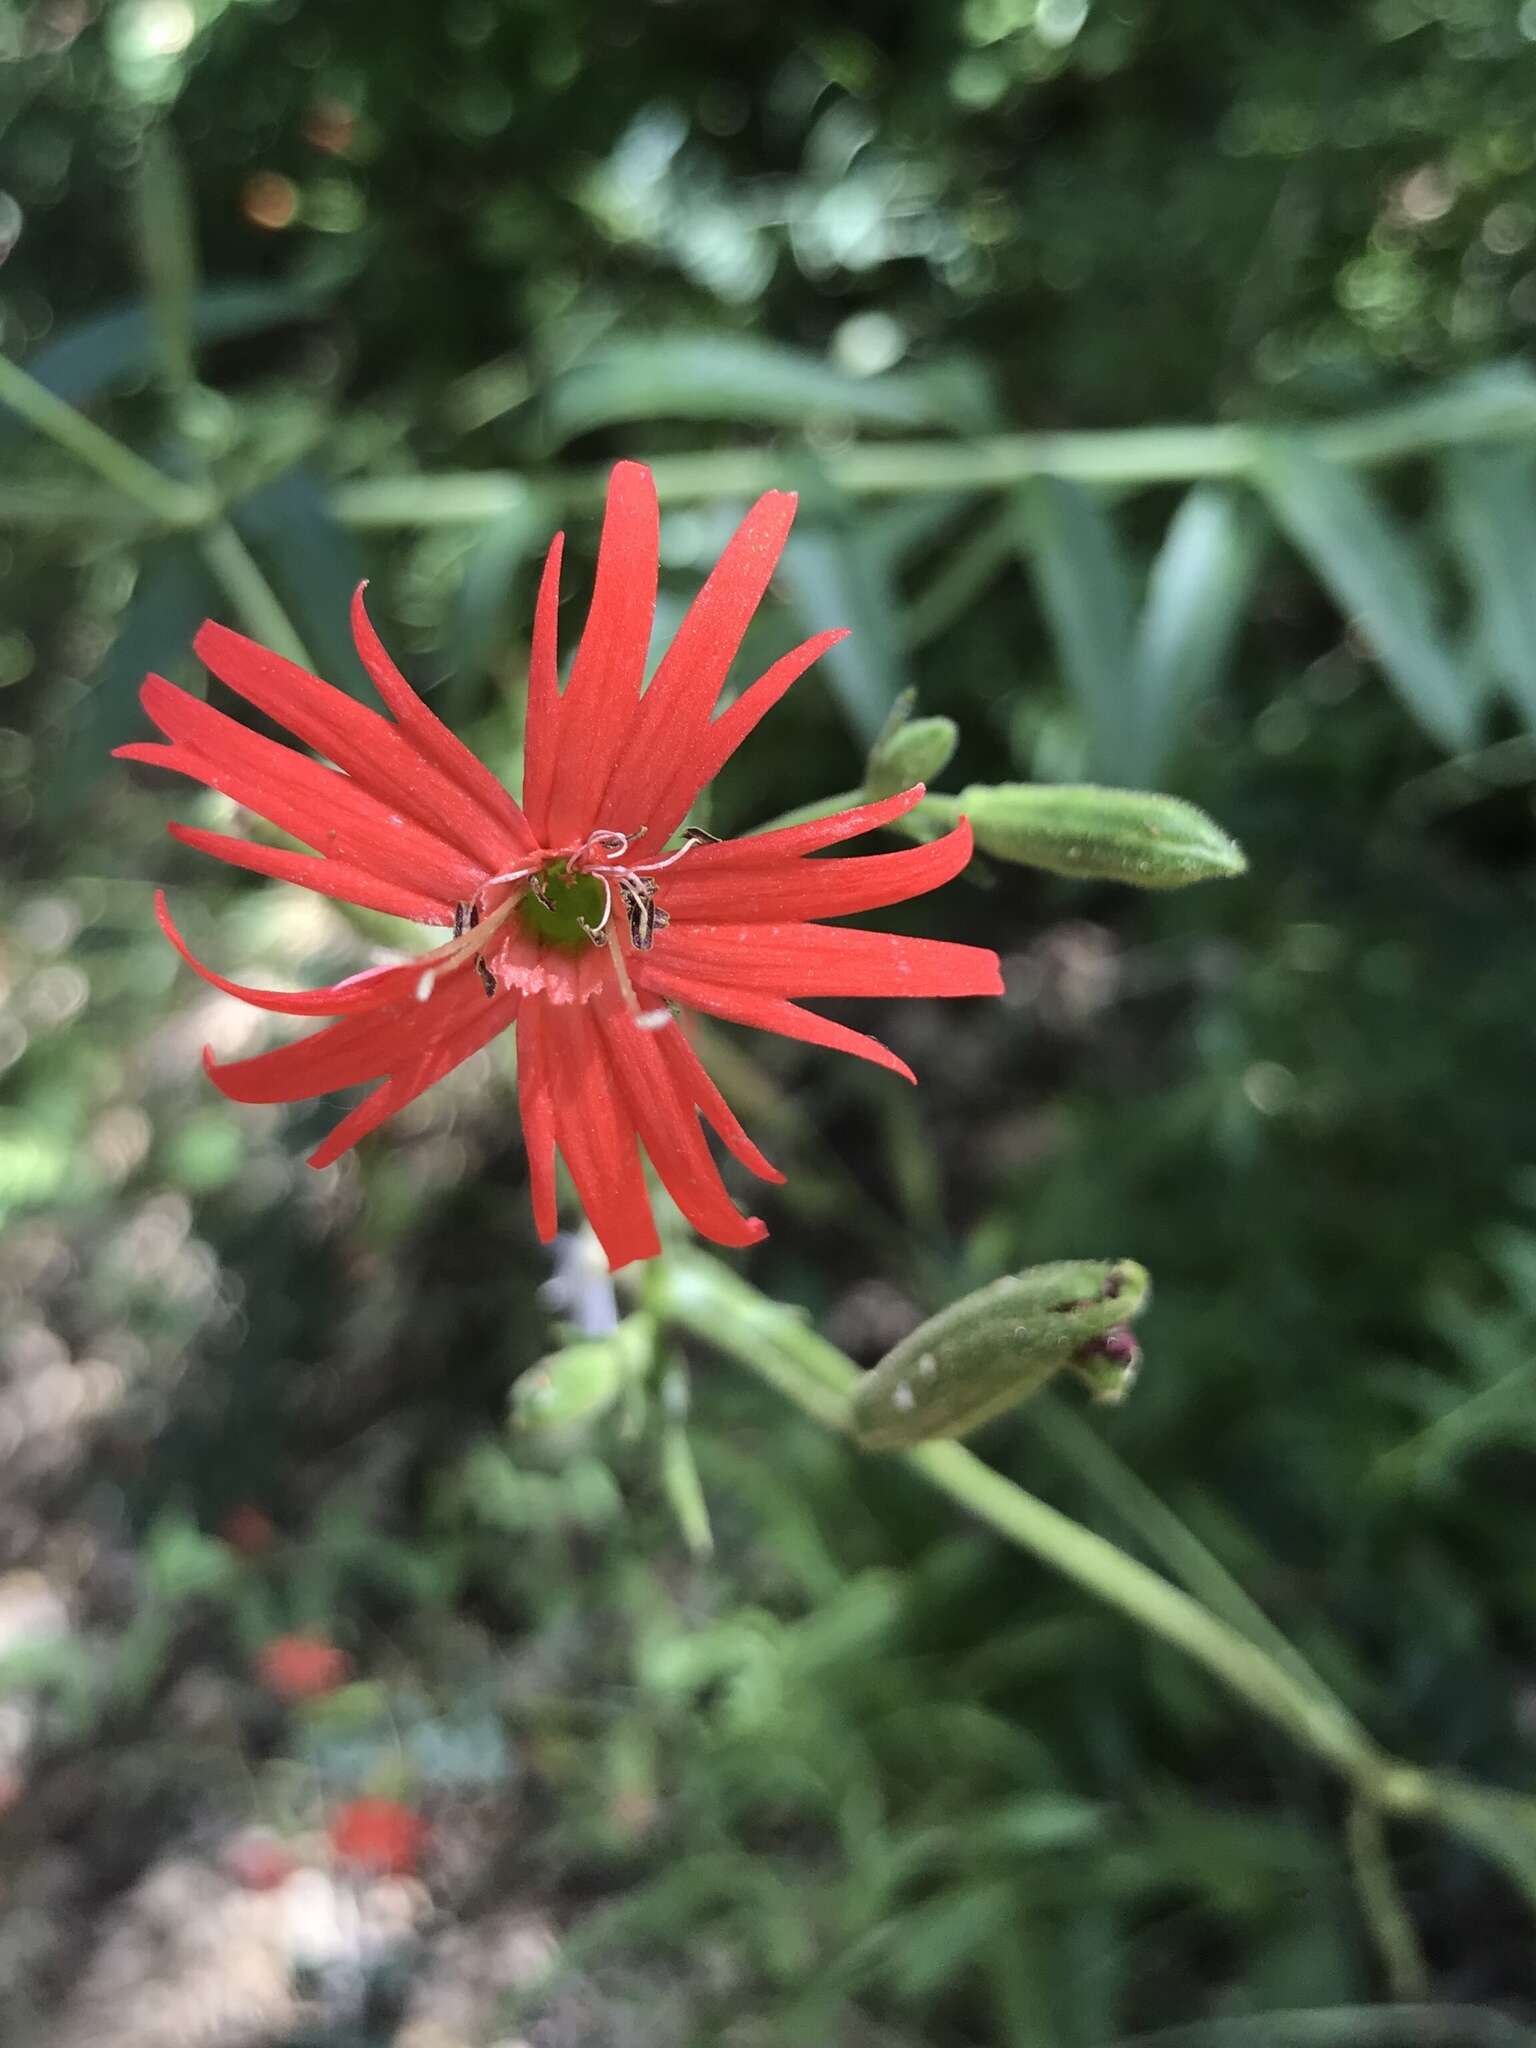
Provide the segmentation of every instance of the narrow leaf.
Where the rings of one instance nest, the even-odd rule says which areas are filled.
[[[1220,684],[1244,616],[1260,555],[1259,533],[1231,490],[1204,484],[1189,491],[1174,514],[1151,570],[1146,599],[1137,628],[1132,665],[1132,688],[1141,753],[1136,782],[1154,788],[1188,713]]]
[[[138,301],[69,328],[27,360],[27,372],[57,396],[83,408],[117,383],[147,374],[155,362],[156,330],[147,306]],[[196,295],[191,308],[192,335],[199,343],[214,343],[313,316],[324,301],[321,290],[288,284],[232,283],[205,288]],[[25,431],[23,424],[9,413],[0,413],[0,447]]]
[[[809,631],[829,622],[850,627],[849,637],[827,651],[817,666],[832,688],[856,741],[867,748],[879,733],[894,697],[906,686],[905,652],[899,635],[897,600],[883,565],[852,519],[837,515],[808,521],[803,515],[785,550],[779,573],[780,584]]]
[[[259,562],[326,680],[372,703],[373,694],[351,639],[348,614],[352,593],[363,577],[362,561],[352,535],[334,519],[320,484],[308,471],[296,468],[283,474],[232,508],[230,518]]]
[[[980,430],[991,420],[991,401],[984,384],[961,364],[867,377],[850,374],[814,356],[753,339],[683,333],[637,341],[609,342],[555,377],[543,396],[540,423],[551,448],[605,425],[668,418],[703,419],[794,426],[833,417],[865,428]]]
[[[143,552],[137,583],[116,635],[89,690],[51,741],[53,767],[39,783],[39,797],[54,821],[75,815],[93,797],[107,771],[124,772],[109,759],[112,748],[149,734],[138,701],[139,686],[150,671],[172,674],[192,669],[191,644],[199,624],[218,606],[218,595],[195,543],[184,535],[150,543]]]
[[[1255,473],[1278,522],[1344,611],[1361,626],[1389,682],[1425,731],[1451,752],[1466,750],[1476,738],[1476,695],[1444,644],[1427,593],[1428,577],[1409,543],[1360,477],[1321,458],[1296,439],[1274,439],[1262,450]]]
[[[1082,486],[1046,476],[1023,487],[1016,495],[1017,532],[1062,663],[1064,675],[1087,727],[1092,771],[1120,780],[1125,772],[1127,751],[1135,752],[1131,696],[1132,607],[1130,582],[1113,527],[1096,499]]]
[[[520,574],[548,539],[549,521],[531,494],[485,525],[461,565],[459,583],[448,616],[444,653],[446,673],[444,688],[460,706],[464,703],[468,687],[479,681],[501,640]]]
[[[1497,675],[1518,705],[1528,730],[1536,730],[1536,476],[1529,456],[1509,448],[1487,448],[1459,450],[1446,461],[1443,471],[1448,528],[1467,575],[1478,609],[1481,644]]]

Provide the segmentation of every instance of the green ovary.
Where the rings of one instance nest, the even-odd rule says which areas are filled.
[[[603,884],[591,874],[569,872],[567,862],[559,861],[543,872],[541,883],[550,907],[546,908],[530,890],[519,901],[518,912],[528,932],[542,942],[572,951],[582,951],[592,943],[583,925],[595,930],[604,916],[605,894]]]

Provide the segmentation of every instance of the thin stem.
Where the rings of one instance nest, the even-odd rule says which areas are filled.
[[[195,229],[184,170],[173,139],[165,128],[152,128],[145,136],[134,196],[139,259],[155,327],[163,384],[172,402],[182,402],[196,384],[193,309],[198,270]]]
[[[62,481],[38,482],[29,484],[0,484],[0,527],[54,531],[79,526],[118,529],[130,534],[151,531],[161,523],[138,501],[108,488]]]
[[[909,1466],[977,1518],[1200,1663],[1220,1681],[1348,1778],[1366,1797],[1401,1810],[1418,1810],[1428,1797],[1425,1775],[1382,1754],[1346,1710],[1159,1575],[987,1466],[956,1442],[928,1443],[900,1453]],[[711,1259],[678,1256],[669,1261],[657,1302],[675,1320],[757,1373],[826,1427],[845,1428],[847,1398],[859,1375],[851,1362],[792,1313],[768,1301]]]
[[[1351,1805],[1346,1825],[1346,1837],[1353,1878],[1363,1913],[1381,1960],[1391,1997],[1407,2002],[1426,1997],[1429,1985],[1428,1972],[1407,1907],[1392,1866],[1384,1816],[1370,1801],[1358,1797]]]
[[[208,513],[207,495],[166,476],[57,396],[7,357],[0,356],[0,402],[169,527],[196,526]]]
[[[251,636],[312,672],[315,665],[287,612],[236,529],[229,522],[221,520],[208,527],[199,537],[200,547],[209,566]]]
[[[1037,1433],[1112,1509],[1187,1590],[1275,1659],[1318,1696],[1338,1703],[1336,1694],[1219,1560],[1083,1418],[1050,1391],[1031,1404],[1028,1419]]]
[[[1115,2048],[1533,2048],[1530,2028],[1492,2009],[1475,2006],[1396,2004],[1389,2006],[1315,2007],[1253,2015],[1236,2015],[1122,2037]]]
[[[1119,488],[1249,476],[1258,467],[1270,435],[1263,426],[1216,425],[1012,434],[973,439],[867,443],[821,459],[828,484],[846,495],[887,496],[1005,490],[1042,475]],[[1320,457],[1347,466],[1372,467],[1458,445],[1536,436],[1536,385],[1522,372],[1491,372],[1404,403],[1297,432]],[[514,472],[476,471],[356,481],[337,487],[331,504],[340,520],[355,527],[417,527],[482,524],[523,503],[531,479]],[[657,457],[651,465],[661,501],[676,504],[753,496],[775,485],[795,487],[796,456],[765,449],[726,449]],[[559,513],[600,507],[607,487],[604,471],[539,475],[539,490]]]
[[[931,1443],[901,1454],[933,1484],[995,1529],[1204,1666],[1226,1686],[1352,1780],[1372,1787],[1389,1776],[1391,1767],[1347,1711],[1315,1693],[1263,1651],[1174,1586],[1091,1531],[1041,1501],[955,1443]]]

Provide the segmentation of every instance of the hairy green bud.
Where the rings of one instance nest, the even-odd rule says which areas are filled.
[[[1146,1269],[1135,1261],[1058,1261],[1004,1277],[948,1306],[911,1333],[863,1377],[852,1398],[851,1425],[855,1440],[866,1449],[895,1449],[936,1439],[961,1437],[1040,1391],[1059,1370],[1073,1370],[1087,1381],[1097,1400],[1119,1398],[1127,1389],[1140,1354],[1127,1326],[1146,1306],[1151,1283]]]
[[[576,1342],[540,1360],[514,1380],[510,1394],[510,1420],[515,1431],[543,1434],[586,1427],[600,1419],[649,1368],[654,1355],[655,1328],[651,1317],[639,1313],[624,1320],[610,1335]]]
[[[931,780],[947,766],[957,748],[959,733],[954,721],[941,715],[913,719],[909,715],[915,696],[909,691],[902,693],[871,749],[862,788],[869,798],[880,798]]]
[[[1239,845],[1200,809],[1180,799],[1158,793],[1081,785],[974,785],[961,793],[956,808],[970,819],[977,849],[996,858],[1029,865],[1074,878],[1113,880],[1144,888],[1176,889],[1199,881],[1241,875],[1248,865]]]

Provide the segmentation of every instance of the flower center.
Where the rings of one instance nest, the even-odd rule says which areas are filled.
[[[541,942],[577,953],[590,948],[593,933],[602,930],[608,914],[609,894],[602,881],[593,873],[573,872],[567,859],[558,859],[542,871],[518,900],[518,913],[529,933]]]

